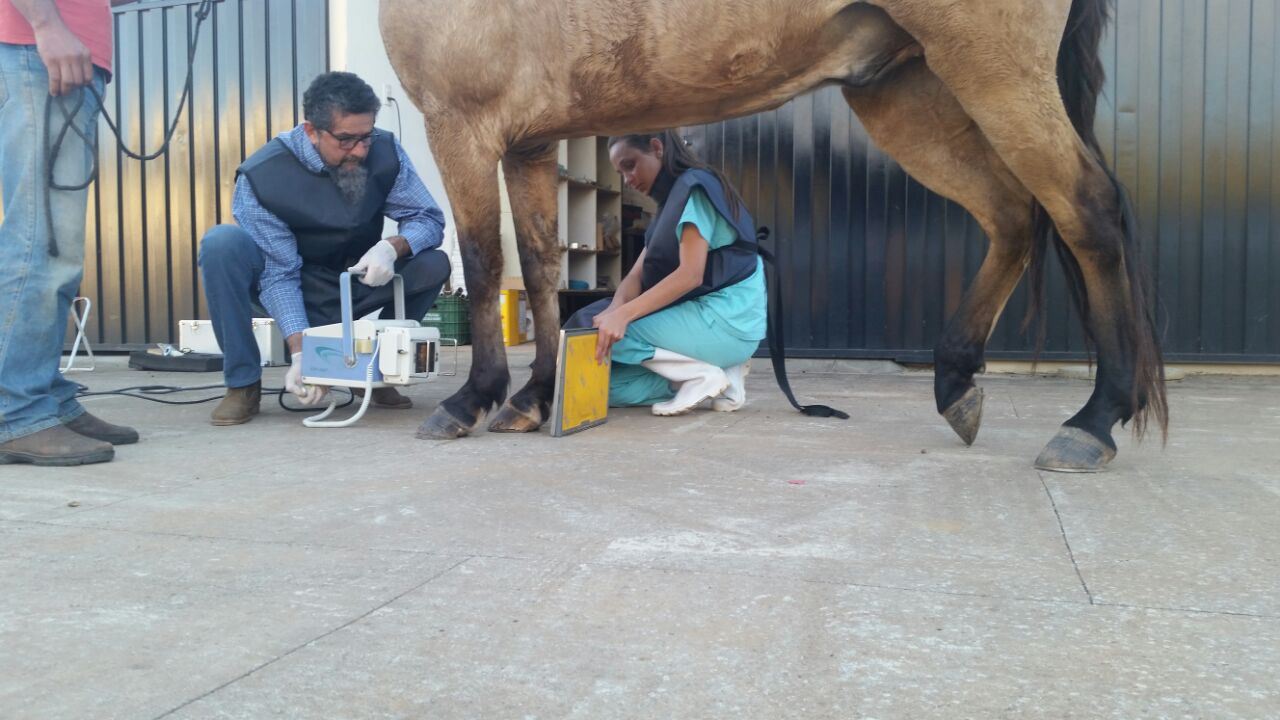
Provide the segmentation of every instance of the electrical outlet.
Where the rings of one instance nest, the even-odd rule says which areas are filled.
[[[385,101],[389,102],[394,100],[393,87],[392,83],[384,83],[383,90],[383,97]]]

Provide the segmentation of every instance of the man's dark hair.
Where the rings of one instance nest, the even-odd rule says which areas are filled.
[[[381,102],[371,87],[357,75],[347,72],[328,72],[317,76],[305,92],[303,99],[304,118],[314,126],[326,130],[331,128],[335,113],[352,114],[375,114],[380,110]]]

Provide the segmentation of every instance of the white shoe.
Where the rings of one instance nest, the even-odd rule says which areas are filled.
[[[732,412],[741,408],[745,403],[745,379],[749,372],[750,366],[750,359],[742,364],[725,369],[725,374],[729,382],[729,386],[724,391],[721,396],[714,399],[712,405],[713,410],[720,412]]]
[[[655,348],[654,357],[641,363],[645,367],[678,386],[676,396],[672,400],[654,404],[651,409],[654,415],[665,416],[678,415],[688,412],[705,400],[720,395],[730,384],[723,370],[713,365],[660,348]]]

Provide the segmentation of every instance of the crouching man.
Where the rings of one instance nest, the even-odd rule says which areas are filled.
[[[398,272],[404,279],[407,318],[420,320],[430,308],[451,270],[448,258],[440,249],[444,217],[394,136],[373,128],[381,103],[369,85],[352,73],[330,72],[316,78],[304,95],[304,123],[270,141],[238,168],[231,210],[238,225],[219,225],[204,235],[198,261],[213,328],[224,355],[225,397],[211,415],[214,426],[246,423],[260,410],[261,359],[252,331],[255,297],[284,334],[292,359],[285,387],[307,405],[319,404],[328,390],[301,384],[302,331],[308,327],[340,322],[339,277],[343,271],[364,272],[352,289],[353,314],[358,318],[382,307],[386,318],[394,311],[391,278]],[[409,408],[412,402],[391,387],[373,390],[374,407]],[[398,222],[398,236],[382,238],[384,217]]]

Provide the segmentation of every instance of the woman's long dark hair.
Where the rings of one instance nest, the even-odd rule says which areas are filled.
[[[744,204],[738,192],[722,172],[704,162],[695,154],[690,147],[674,130],[668,129],[654,134],[632,134],[608,137],[608,148],[620,142],[646,153],[652,153],[651,140],[656,138],[661,142],[664,150],[661,160],[663,167],[672,177],[677,178],[688,169],[701,169],[714,175],[723,187],[729,211],[736,216]]]

